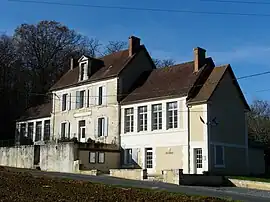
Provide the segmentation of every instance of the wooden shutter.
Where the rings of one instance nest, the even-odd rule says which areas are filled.
[[[103,105],[107,105],[107,97],[108,99],[107,90],[107,85],[104,85],[102,88],[102,92],[103,90],[102,95],[103,95],[102,102]]]
[[[76,109],[80,108],[80,91],[76,91]]]
[[[108,135],[108,130],[109,126],[108,123],[109,125],[108,118],[109,117],[104,117],[104,136],[107,137]]]

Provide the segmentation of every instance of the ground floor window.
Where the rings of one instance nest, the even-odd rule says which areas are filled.
[[[97,163],[102,164],[105,162],[105,153],[103,152],[89,152],[89,163],[93,164]]]
[[[153,152],[152,148],[146,148],[146,168],[153,168]]]
[[[196,148],[195,150],[194,148],[195,154],[196,168],[202,168],[202,149],[200,148]]]
[[[224,159],[224,147],[220,145],[215,145],[214,149],[215,159],[215,166],[218,167],[223,167],[225,166]]]
[[[124,164],[128,165],[131,164],[132,164],[132,149],[125,149],[124,152]]]

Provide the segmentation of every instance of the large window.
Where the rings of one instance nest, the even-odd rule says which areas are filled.
[[[26,123],[22,123],[20,126],[20,132],[21,136],[25,137],[26,135]]]
[[[138,107],[138,131],[146,131],[147,129],[147,106],[140,106],[142,107]]]
[[[177,102],[169,102],[171,103],[167,103],[167,127],[168,129],[173,128],[177,128],[178,126],[178,109]]]
[[[132,108],[127,108],[126,110],[125,108],[124,123],[124,131],[125,133],[129,132],[133,132],[134,128],[134,109]]]
[[[162,104],[155,104],[157,105],[152,105],[152,130],[158,130],[162,129]]]
[[[215,145],[214,149],[215,159],[215,167],[223,167],[225,166],[224,157],[224,147],[220,145]]]
[[[153,168],[153,153],[152,148],[146,148],[146,168]]]
[[[98,88],[98,105],[102,105],[103,103],[103,87],[102,86]]]
[[[28,139],[29,137],[32,141],[33,139],[34,127],[34,123],[33,122],[29,122],[31,123],[28,123]]]
[[[106,135],[105,132],[106,128],[105,123],[106,125],[105,120],[105,119],[103,116],[102,118],[98,118],[98,132],[97,130],[98,134],[98,137],[101,137]]]
[[[50,138],[50,120],[46,120],[45,122],[44,120],[44,140],[49,140]]]
[[[68,94],[63,94],[62,97],[62,111],[63,111],[67,110],[67,106]]]
[[[61,139],[70,138],[70,123],[66,122],[62,122],[61,125]]]
[[[97,163],[102,164],[105,162],[105,153],[103,152],[89,152],[89,163],[93,164]]]
[[[124,152],[124,164],[128,165],[131,164],[132,164],[132,149],[125,149]]]
[[[76,108],[78,109],[79,108],[83,108],[84,106],[85,94],[85,90],[81,90],[83,91],[77,91],[76,94]]]
[[[36,122],[36,130],[35,141],[40,141],[41,140],[42,130],[42,122],[40,121],[38,122]]]

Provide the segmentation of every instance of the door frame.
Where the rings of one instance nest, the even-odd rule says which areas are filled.
[[[194,148],[193,149],[193,162],[194,162],[193,166],[194,172],[192,173],[197,174],[203,174],[204,167],[203,158],[203,149],[198,147]],[[199,163],[197,163],[198,155],[197,151],[201,151],[199,155],[200,159],[201,157],[201,162]],[[197,165],[201,165],[198,169]]]

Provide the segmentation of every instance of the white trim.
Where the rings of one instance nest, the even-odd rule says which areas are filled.
[[[68,124],[69,126],[69,121],[64,121],[60,122],[60,131],[59,129],[60,133],[60,135],[59,133],[60,137],[57,137],[61,139],[62,137],[62,124],[65,123],[66,123],[65,131],[64,138],[67,138],[68,136],[68,126],[69,128]]]
[[[211,145],[217,145],[225,147],[229,147],[240,148],[246,148],[246,146],[244,145],[232,144],[228,143],[216,142],[210,142]]]
[[[51,119],[50,115],[49,117],[40,118],[36,119],[31,119],[23,121],[16,122],[16,124],[19,124],[33,122],[37,122],[42,121],[51,120]]]
[[[222,145],[214,145],[214,167],[217,168],[225,168],[225,155],[224,146]],[[222,152],[223,164],[217,164],[216,159],[216,146],[220,146],[222,148]]]

